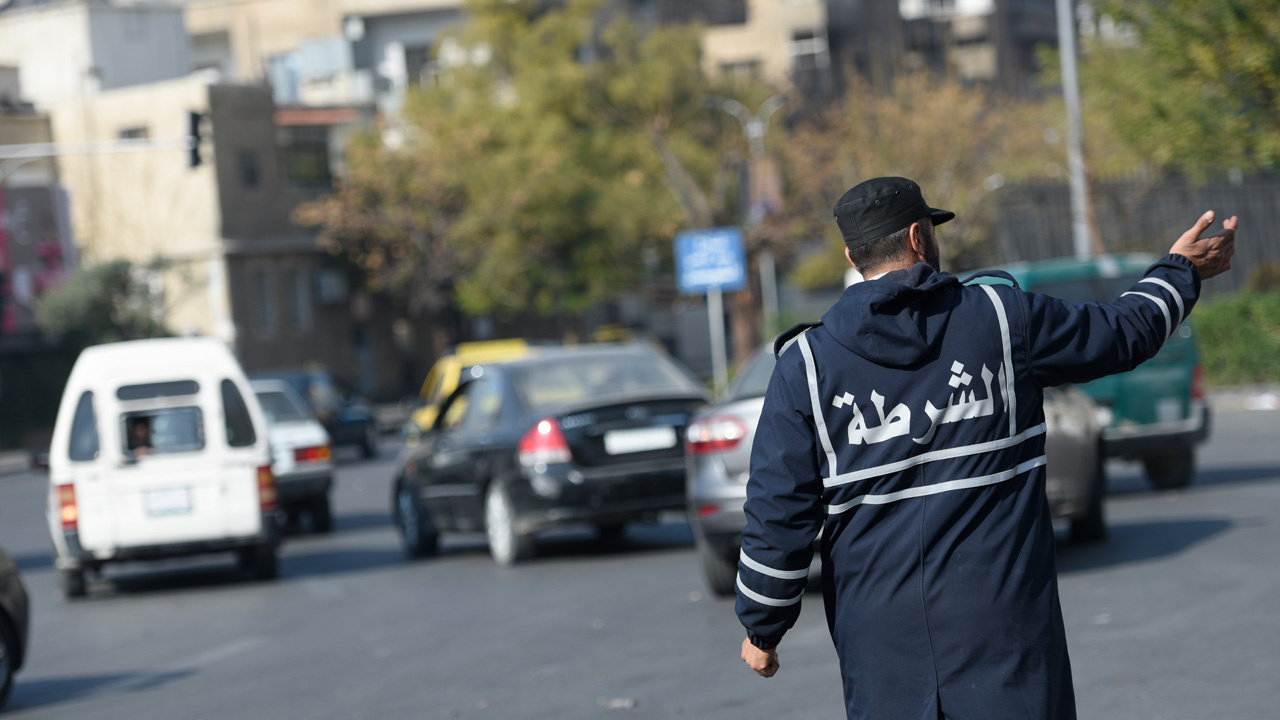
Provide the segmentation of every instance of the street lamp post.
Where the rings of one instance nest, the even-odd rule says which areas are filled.
[[[753,163],[760,163],[765,156],[764,139],[771,118],[786,100],[780,95],[773,95],[764,101],[754,114],[742,103],[732,98],[710,97],[709,104],[725,112],[738,120],[747,139]],[[762,301],[766,328],[771,330],[778,311],[776,270],[771,250],[763,247],[759,253]],[[764,217],[764,209],[753,202],[747,212],[747,227],[752,230],[758,227]],[[756,169],[753,165],[749,171],[749,179]]]

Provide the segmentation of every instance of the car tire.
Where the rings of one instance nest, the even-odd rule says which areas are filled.
[[[8,624],[4,621],[4,617],[0,615],[0,708],[4,707],[13,686],[19,652],[16,639]]]
[[[1195,451],[1191,448],[1184,448],[1172,452],[1144,457],[1143,462],[1149,483],[1156,489],[1167,490],[1184,488],[1190,484],[1195,474]]]
[[[737,566],[737,557],[729,558],[724,556],[705,545],[699,545],[698,552],[706,581],[711,592],[714,596],[722,598],[734,596],[736,588]]]
[[[269,544],[265,544],[243,549],[238,554],[238,561],[241,568],[249,573],[254,580],[271,580],[278,577],[278,559],[276,546]]]
[[[334,523],[331,508],[330,498],[326,495],[322,495],[314,500],[309,507],[312,523],[313,530],[318,533],[328,533],[332,531]]]
[[[1070,525],[1070,537],[1073,543],[1082,544],[1101,542],[1106,539],[1107,531],[1105,515],[1104,497],[1106,493],[1105,455],[1100,447],[1097,452],[1096,466],[1090,490],[1089,500],[1086,512],[1079,517],[1072,519]]]
[[[65,599],[76,599],[85,597],[87,593],[87,584],[85,574],[83,569],[58,570],[58,576],[60,588]]]
[[[374,423],[370,422],[366,426],[361,443],[361,454],[366,459],[370,459],[376,457],[378,453],[378,434]]]
[[[406,557],[416,559],[434,554],[438,546],[438,534],[434,529],[430,519],[422,510],[409,488],[402,485],[397,488],[395,499],[395,519]]]
[[[501,566],[509,566],[533,556],[534,545],[532,536],[518,533],[516,527],[515,508],[511,501],[509,492],[501,482],[495,481],[490,483],[485,496],[485,528],[491,555],[496,563]]]

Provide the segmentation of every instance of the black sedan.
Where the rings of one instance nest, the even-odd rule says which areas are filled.
[[[13,687],[15,674],[23,665],[26,653],[29,619],[28,596],[19,576],[17,564],[0,549],[0,707],[4,706]]]
[[[393,483],[392,512],[409,557],[434,553],[441,531],[486,531],[493,560],[505,566],[533,555],[535,533],[554,526],[593,525],[607,541],[620,537],[627,521],[654,521],[663,511],[682,511],[685,506],[683,436],[691,414],[708,399],[695,379],[662,351],[638,343],[589,345],[548,349],[518,360],[473,366],[443,405],[434,425],[402,453]]]

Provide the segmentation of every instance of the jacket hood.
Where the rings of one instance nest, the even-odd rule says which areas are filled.
[[[822,318],[823,324],[840,344],[862,357],[882,366],[903,367],[914,365],[934,354],[959,296],[960,283],[954,275],[936,271],[927,264],[919,263],[908,269],[893,271],[877,279],[854,284],[846,289],[840,298]]]

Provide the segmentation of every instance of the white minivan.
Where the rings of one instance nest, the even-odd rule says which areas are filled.
[[[235,551],[242,567],[261,580],[276,577],[279,534],[276,518],[276,494],[265,422],[257,400],[241,368],[227,346],[213,338],[170,338],[113,343],[86,348],[76,361],[61,400],[49,454],[48,524],[56,552],[55,563],[67,598],[86,594],[85,571],[100,572],[103,564]]]

